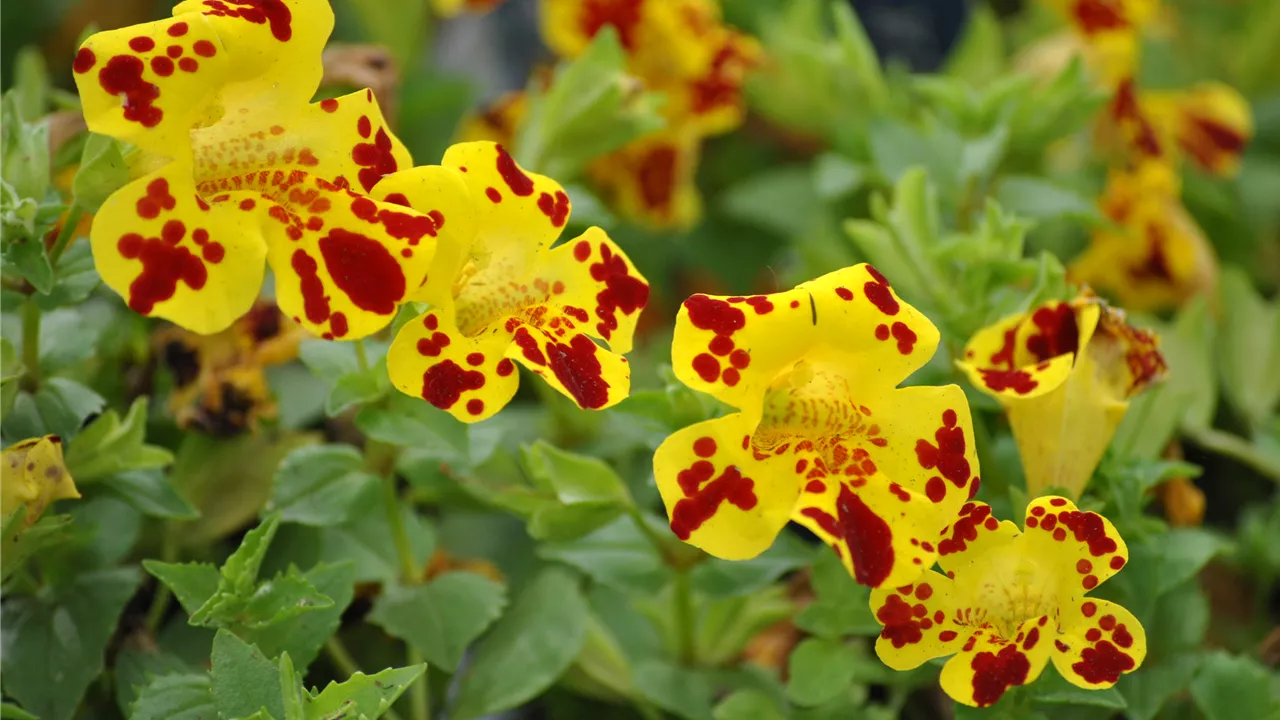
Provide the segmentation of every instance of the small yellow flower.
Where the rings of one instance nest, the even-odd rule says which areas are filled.
[[[689,228],[701,217],[702,201],[695,179],[700,153],[701,139],[687,132],[664,131],[644,137],[594,162],[589,169],[589,174],[604,199],[618,212],[634,222],[653,228]]]
[[[176,5],[173,18],[94,34],[80,48],[73,67],[89,129],[136,145],[130,164],[137,179],[111,196],[95,218],[90,239],[102,279],[141,314],[165,318],[198,333],[219,332],[250,309],[258,295],[266,260],[273,268],[278,305],[313,334],[354,340],[388,325],[398,306],[423,281],[439,232],[430,216],[367,196],[382,177],[413,165],[407,150],[389,131],[371,90],[310,104],[322,76],[321,52],[333,26],[333,12],[325,0],[186,0]],[[452,181],[452,171],[436,168],[438,175],[440,184]]]
[[[391,382],[404,393],[421,398],[467,422],[484,420],[508,404],[519,385],[514,362],[522,364],[584,409],[600,409],[620,402],[629,393],[630,369],[623,355],[630,350],[637,321],[649,298],[649,285],[604,231],[595,227],[552,250],[570,215],[570,200],[560,185],[549,178],[522,170],[501,146],[490,142],[456,144],[447,151],[442,163],[465,181],[457,187],[440,188],[431,174],[418,175],[421,168],[397,174],[380,183],[376,191],[413,207],[444,208],[457,242],[442,243],[424,283],[412,299],[430,303],[433,308],[401,328],[387,356]],[[608,342],[608,351],[592,340],[593,336]]]
[[[1124,307],[1137,311],[1153,311],[1179,306],[1201,293],[1211,293],[1216,285],[1217,263],[1211,246],[1203,231],[1179,201],[1178,177],[1166,163],[1146,162],[1132,170],[1112,172],[1099,205],[1114,226],[1095,230],[1090,245],[1070,266],[1072,280],[1112,293]]]
[[[169,398],[168,405],[178,425],[185,429],[196,429],[215,436],[230,436],[256,428],[259,419],[274,417],[275,411],[264,370],[268,366],[281,364],[296,358],[302,334],[301,328],[283,316],[273,304],[263,302],[256,305],[230,328],[219,333],[203,336],[177,328],[169,328],[156,334],[155,343],[164,362],[173,374],[175,386]]]
[[[1073,497],[1079,497],[1128,408],[1129,399],[1163,377],[1166,367],[1155,335],[1128,325],[1122,312],[1110,308],[1089,293],[1068,302],[1049,302],[1030,311],[1005,318],[975,334],[966,347],[963,360],[956,361],[977,388],[995,397],[1005,406],[1022,459],[1030,495],[1035,496],[1052,487],[1063,488]]]
[[[1130,77],[1120,82],[1101,124],[1100,136],[1104,145],[1118,145],[1121,152],[1139,164],[1155,160],[1176,166],[1185,156],[1205,171],[1222,176],[1232,176],[1238,171],[1242,153],[1255,132],[1248,102],[1234,89],[1219,83],[1203,83],[1184,90],[1152,92],[1139,91]]]
[[[1106,86],[1113,87],[1124,78],[1132,76],[1136,70],[1140,45],[1140,34],[1143,28],[1152,21],[1158,8],[1158,0],[1046,0],[1047,4],[1065,16],[1072,29],[1083,42],[1089,62]]]
[[[1146,654],[1145,629],[1128,610],[1110,601],[1086,598],[1086,594],[1122,569],[1129,558],[1126,545],[1112,524],[1098,513],[1080,511],[1063,497],[1040,497],[1028,506],[1022,533],[1012,521],[997,521],[985,503],[967,503],[941,543],[938,563],[946,575],[930,570],[915,584],[872,591],[870,607],[884,627],[876,643],[877,654],[886,665],[897,670],[911,670],[934,658],[952,656],[941,670],[941,688],[957,702],[984,708],[997,702],[1009,688],[1034,682],[1051,657],[1058,672],[1072,684],[1088,689],[1105,689],[1140,666]]]
[[[746,559],[765,551],[790,519],[804,525],[835,550],[856,581],[876,588],[910,582],[935,561],[941,530],[980,486],[969,407],[960,387],[896,387],[929,360],[938,345],[939,333],[924,315],[897,298],[881,273],[865,264],[842,269],[778,294],[723,298],[695,295],[685,301],[677,319],[671,357],[675,373],[687,385],[737,408],[738,412],[690,426],[669,436],[654,455],[654,474],[676,536],[722,559]]]
[[[1174,527],[1194,527],[1202,524],[1206,506],[1206,499],[1204,493],[1189,478],[1177,477],[1162,483],[1155,488],[1168,523]]]
[[[7,517],[25,503],[27,508],[23,522],[28,526],[33,524],[42,516],[49,504],[60,499],[72,499],[81,497],[64,463],[61,439],[55,434],[20,442],[4,450],[0,459],[0,515]]]
[[[457,133],[457,143],[487,141],[508,146],[512,145],[517,131],[524,121],[528,111],[528,98],[525,91],[515,91],[504,94],[482,111],[464,118]]]

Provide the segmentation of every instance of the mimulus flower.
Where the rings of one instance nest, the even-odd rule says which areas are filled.
[[[1005,406],[1020,453],[1030,494],[1035,497],[1051,487],[1063,488],[1074,497],[1079,497],[1128,408],[1129,399],[1163,377],[1166,367],[1154,334],[1129,326],[1121,314],[1087,293],[1069,302],[1049,302],[1022,314],[1007,317],[975,334],[966,347],[963,360],[957,362],[977,388],[997,398]]]
[[[430,176],[419,178],[417,169],[391,176],[377,187],[378,196],[414,207],[444,207],[457,242],[441,243],[425,284],[412,298],[432,304],[431,310],[402,327],[388,354],[388,368],[393,384],[404,393],[421,398],[469,423],[497,413],[515,394],[518,382],[514,361],[522,364],[585,409],[601,409],[623,400],[629,392],[630,369],[623,354],[629,351],[640,312],[648,302],[649,285],[603,230],[594,227],[572,240],[552,249],[570,215],[570,200],[559,184],[549,178],[522,170],[501,146],[487,141],[457,144],[445,152],[444,167],[455,170],[463,182],[445,195]],[[609,351],[591,339],[606,340]]]
[[[980,486],[968,403],[960,387],[896,387],[931,358],[940,339],[937,329],[917,310],[898,299],[880,272],[865,264],[839,270],[781,293],[723,298],[695,295],[685,301],[677,319],[672,354],[675,374],[686,384],[737,408],[738,412],[689,426],[668,437],[656,452],[653,470],[676,536],[722,559],[746,559],[765,551],[790,519],[803,524],[833,548],[857,582],[876,587],[909,583],[935,561],[942,530]]]
[[[1200,293],[1211,292],[1216,285],[1217,263],[1210,244],[1201,229],[1179,201],[1178,177],[1171,167],[1163,163],[1148,161],[1129,171],[1111,173],[1100,207],[1113,225],[1094,231],[1090,246],[1070,265],[1071,280],[1104,290],[1115,296],[1123,306],[1136,311],[1153,311],[1181,305]]]
[[[428,214],[372,199],[368,194],[383,176],[413,164],[402,144],[390,133],[370,90],[309,105],[322,75],[321,51],[334,23],[326,0],[187,0],[176,5],[173,18],[95,34],[79,50],[73,67],[89,129],[126,141],[140,149],[130,162],[137,179],[111,196],[95,218],[90,241],[102,279],[141,314],[165,318],[199,333],[219,332],[250,309],[258,295],[266,260],[273,268],[278,306],[314,334],[340,338],[360,338],[388,324],[407,294],[421,284],[433,254],[438,227]],[[439,172],[446,184],[451,172],[438,168],[418,173]]]
[[[884,664],[899,671],[915,668],[934,658],[950,656],[941,673],[941,687],[955,701],[980,708],[996,703],[1009,688],[1034,682],[1051,657],[1059,673],[1072,684],[1088,689],[1105,689],[1140,666],[1146,654],[1146,635],[1140,623],[1128,610],[1113,602],[1085,597],[1087,593],[1121,570],[1128,560],[1127,547],[1112,524],[1097,513],[1080,511],[1063,497],[1040,497],[1029,504],[1022,533],[1012,521],[998,522],[985,503],[967,503],[941,543],[938,563],[946,574],[929,570],[914,584],[872,591],[870,605],[883,627],[875,647]]]
[[[1045,0],[1048,4],[1064,15],[1071,27],[1084,43],[1087,59],[1105,84],[1112,87],[1124,78],[1132,76],[1136,69],[1140,44],[1140,32],[1155,16],[1159,0]]]
[[[1186,90],[1149,92],[1137,90],[1131,79],[1125,79],[1117,88],[1101,128],[1102,140],[1117,145],[1138,164],[1154,160],[1176,165],[1184,155],[1206,172],[1231,177],[1238,171],[1241,156],[1254,131],[1252,116],[1247,101],[1235,90],[1219,83],[1203,83]]]
[[[665,131],[644,137],[594,162],[588,171],[601,195],[618,212],[637,223],[654,228],[685,228],[694,224],[701,215],[702,201],[695,180],[701,145],[700,139],[688,133]]]
[[[0,456],[0,516],[7,517],[25,503],[27,507],[23,522],[28,526],[34,524],[45,511],[48,505],[59,499],[72,499],[81,497],[65,465],[63,458],[62,441],[58,436],[52,435],[25,440],[5,449]]]

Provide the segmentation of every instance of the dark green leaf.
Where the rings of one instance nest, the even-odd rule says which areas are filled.
[[[90,133],[85,143],[80,164],[72,184],[72,191],[75,197],[76,204],[87,212],[95,213],[110,195],[129,182],[129,170],[122,154],[119,142],[112,138],[94,133]]]
[[[467,426],[456,421],[451,415],[418,398],[411,398],[399,392],[392,394],[385,406],[366,407],[360,411],[355,420],[357,427],[370,438],[392,445],[415,447],[431,453],[441,462],[463,465],[469,458]]]
[[[202,563],[168,563],[145,558],[142,562],[144,569],[166,585],[174,594],[188,614],[193,614],[211,598],[218,590],[220,578],[217,568],[210,564]]]
[[[166,675],[193,673],[196,669],[175,655],[161,651],[149,652],[126,646],[116,657],[114,665],[115,695],[117,704],[122,714],[127,717],[130,713],[130,708],[137,699],[140,692],[156,678]]]
[[[239,718],[254,714],[263,709],[276,718],[283,718],[284,714],[279,672],[276,665],[270,661],[255,647],[246,643],[227,630],[219,630],[215,636],[211,659],[211,673],[212,694],[219,715],[224,718]]]
[[[463,673],[450,717],[460,720],[468,720],[515,707],[543,692],[567,669],[583,645],[588,609],[577,579],[573,574],[557,568],[548,568],[539,573],[525,588],[510,610],[476,648],[473,662]]]
[[[12,412],[5,418],[4,427],[6,437],[22,438],[53,434],[61,436],[65,442],[71,440],[77,433],[86,418],[102,409],[106,401],[93,390],[68,378],[56,377],[45,381],[34,396],[26,392],[19,392]]]
[[[130,720],[211,720],[217,716],[210,676],[206,673],[183,673],[163,675],[154,678],[141,690],[129,716]]]
[[[760,690],[744,689],[732,693],[717,705],[712,712],[714,720],[786,720],[786,716],[767,694]]]
[[[430,664],[450,673],[455,672],[467,647],[498,618],[506,604],[505,587],[483,576],[468,572],[449,572],[427,584],[409,587],[394,585],[386,587],[375,604],[369,620],[385,629],[390,635],[403,639],[419,650]]]
[[[300,669],[305,669],[314,661],[324,644],[338,629],[342,615],[353,599],[355,567],[349,561],[336,564],[320,564],[306,572],[303,577],[321,595],[333,601],[326,607],[314,607],[306,612],[282,619],[247,634],[256,646],[269,657],[276,657],[287,652]]]
[[[270,508],[280,511],[282,521],[318,526],[329,526],[346,522],[353,510],[359,506],[355,501],[378,484],[378,478],[364,471],[364,457],[353,447],[345,445],[303,446],[290,453],[279,466],[275,476]]]
[[[1152,662],[1150,655],[1139,672],[1123,675],[1117,687],[1122,693],[1128,704],[1126,713],[1131,720],[1154,720],[1169,699],[1185,690],[1199,666],[1200,658],[1194,653],[1182,653],[1159,662]]]
[[[712,689],[704,677],[695,670],[680,667],[661,660],[649,660],[637,664],[634,673],[634,681],[637,689],[644,697],[665,710],[687,720],[711,720]]]
[[[538,549],[539,556],[572,565],[603,584],[627,593],[648,597],[657,593],[671,580],[671,572],[648,538],[637,527],[634,520],[628,517],[620,519],[588,535],[569,542],[543,544]]]
[[[1272,681],[1266,668],[1251,658],[1233,656],[1221,651],[1207,655],[1203,660],[1199,672],[1189,687],[1196,705],[1208,720],[1236,720],[1242,718],[1273,718],[1279,699],[1275,696]]]
[[[306,716],[307,720],[341,720],[345,718],[366,718],[373,720],[385,713],[402,693],[426,671],[426,664],[394,669],[388,669],[373,675],[356,673],[343,683],[331,683],[318,694],[312,694],[305,701]]]
[[[880,626],[870,609],[870,590],[854,581],[836,555],[825,548],[819,548],[817,558],[814,563],[812,581],[815,593],[815,601],[800,612],[795,619],[797,626],[820,637],[832,639],[852,635],[874,635],[879,633]]]
[[[89,242],[77,242],[74,237],[68,245],[54,271],[54,282],[52,291],[47,295],[35,295],[35,303],[46,313],[65,306],[75,305],[85,300],[102,282],[95,266]]]
[[[111,490],[123,500],[148,516],[170,519],[189,520],[199,517],[197,509],[186,500],[168,480],[167,476],[159,470],[136,470],[118,474],[105,479],[102,484]]]
[[[1124,710],[1127,706],[1126,700],[1116,687],[1104,689],[1084,689],[1071,684],[1058,673],[1055,667],[1046,667],[1042,675],[1030,688],[1037,703],[1056,705],[1089,706],[1100,707],[1115,710]]]
[[[0,551],[0,580],[7,579],[25,565],[28,559],[46,548],[72,540],[74,536],[69,527],[71,520],[70,515],[46,516],[35,524],[19,532],[15,530],[12,535],[5,533],[5,541]],[[11,516],[5,520],[7,531],[9,522],[23,522],[19,517]],[[19,512],[25,513],[25,508],[19,508]]]
[[[0,703],[0,719],[7,720],[40,720],[40,718],[27,712],[18,706],[8,703]]]
[[[810,707],[824,704],[846,691],[852,682],[857,665],[858,654],[855,648],[842,641],[817,638],[808,638],[793,650],[788,663],[789,680],[787,686],[787,696],[798,705]]]
[[[751,594],[767,586],[786,573],[804,565],[812,559],[812,550],[792,534],[783,532],[770,548],[755,558],[743,561],[727,561],[710,558],[698,564],[692,571],[692,580],[696,589],[714,598],[723,598]]]

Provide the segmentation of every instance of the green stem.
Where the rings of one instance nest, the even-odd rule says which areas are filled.
[[[40,337],[41,311],[33,296],[29,296],[24,302],[22,309],[22,360],[25,367],[21,385],[30,392],[34,393],[38,388],[41,381],[40,356]]]
[[[68,212],[67,217],[61,229],[49,254],[49,259],[51,266],[56,267],[60,258],[73,236],[84,213],[83,209],[77,204],[73,203]]]
[[[362,372],[368,371],[370,366],[368,358],[367,352],[363,338],[354,342],[355,351],[359,370]]]
[[[1251,443],[1235,435],[1211,428],[1206,428],[1190,432],[1188,436],[1191,441],[1204,448],[1238,461],[1273,480],[1280,483],[1280,462],[1262,453]]]
[[[681,569],[676,573],[674,587],[674,614],[676,626],[678,659],[681,664],[691,668],[695,664],[694,621],[693,593],[689,569]]]
[[[157,588],[146,616],[146,626],[153,635],[157,632],[173,597],[171,590],[165,583],[157,582]],[[179,550],[176,536],[171,523],[166,523],[162,531],[161,550],[161,560],[168,563],[177,562],[179,555]]]
[[[330,660],[338,671],[344,676],[344,680],[361,671],[358,664],[340,639],[335,634],[326,641],[324,648]],[[389,720],[404,720],[394,709],[389,709],[382,715]]]
[[[419,681],[413,683],[409,688],[411,711],[413,720],[430,720],[431,715],[430,702],[429,667]],[[409,644],[406,651],[407,663],[410,666],[426,663],[422,653]]]
[[[415,584],[422,581],[422,574],[414,557],[412,546],[401,513],[395,477],[392,473],[383,473],[382,478],[383,503],[400,566],[402,583]]]

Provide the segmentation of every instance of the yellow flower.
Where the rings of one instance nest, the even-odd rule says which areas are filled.
[[[61,439],[56,434],[22,441],[4,450],[0,459],[0,515],[7,517],[25,503],[27,507],[24,522],[28,526],[34,524],[42,515],[50,503],[60,499],[72,499],[81,497],[64,463]]]
[[[1084,42],[1087,58],[1105,84],[1112,86],[1135,72],[1140,48],[1140,32],[1154,17],[1158,8],[1158,0],[1046,0],[1047,4],[1065,16],[1073,30]]]
[[[975,334],[966,347],[963,360],[957,362],[978,389],[997,398],[1005,406],[1024,466],[1029,493],[1034,497],[1051,487],[1063,488],[1074,497],[1080,496],[1128,407],[1128,399],[1163,377],[1166,367],[1155,335],[1127,325],[1122,312],[1110,308],[1089,293],[1068,302],[1048,302],[1028,312],[1007,317]]]
[[[393,384],[404,393],[423,398],[468,423],[484,419],[498,412],[513,396],[519,384],[513,361],[519,362],[583,408],[600,409],[620,402],[629,393],[630,369],[623,354],[630,350],[637,320],[649,297],[649,285],[603,230],[595,227],[552,250],[570,214],[570,200],[559,184],[549,178],[522,170],[501,146],[490,142],[456,144],[447,151],[442,164],[457,171],[466,184],[443,191],[429,173],[419,177],[419,169],[396,174],[379,185],[378,194],[390,194],[411,207],[444,207],[457,241],[441,244],[425,284],[412,298],[432,304],[431,310],[403,326],[388,353],[388,368]],[[611,351],[591,340],[605,339]]]
[[[432,0],[431,4],[434,11],[442,17],[454,17],[464,13],[482,14],[492,11],[505,0]]]
[[[276,298],[282,310],[314,334],[354,340],[386,326],[407,294],[421,284],[434,251],[438,227],[428,215],[367,197],[383,176],[413,165],[408,152],[389,131],[370,90],[309,105],[322,76],[321,51],[333,25],[333,13],[325,0],[187,0],[176,5],[173,18],[95,34],[79,49],[73,68],[89,128],[138,147],[130,166],[139,177],[110,197],[95,218],[90,239],[102,279],[140,314],[162,317],[199,333],[219,332],[250,309],[258,295],[267,259],[274,273]],[[434,168],[439,184],[460,183],[452,171]]]
[[[1216,285],[1217,263],[1211,246],[1201,229],[1179,201],[1178,177],[1166,163],[1148,161],[1131,170],[1112,172],[1100,204],[1103,212],[1114,225],[1094,232],[1090,245],[1070,266],[1072,281],[1085,283],[1113,294],[1125,307],[1138,311],[1152,311],[1179,306],[1198,294],[1211,292]]]
[[[1176,165],[1184,155],[1205,171],[1222,176],[1233,176],[1239,169],[1241,154],[1253,135],[1254,127],[1248,103],[1236,90],[1220,83],[1202,83],[1185,90],[1153,92],[1143,92],[1136,89],[1132,79],[1125,79],[1118,85],[1100,131],[1104,143],[1119,144],[1124,152],[1139,163],[1154,160]]]
[[[695,182],[701,143],[699,138],[689,133],[665,131],[643,137],[594,162],[589,169],[589,174],[604,199],[618,212],[634,222],[653,228],[687,228],[696,223],[702,212],[702,199]]]
[[[1123,568],[1128,559],[1127,547],[1113,525],[1098,513],[1080,511],[1063,497],[1040,497],[1029,504],[1022,533],[1012,521],[998,522],[984,503],[967,503],[941,543],[938,562],[946,575],[930,570],[915,584],[872,591],[870,608],[884,627],[875,645],[883,663],[896,670],[910,670],[929,660],[950,655],[941,673],[941,687],[954,701],[982,708],[996,703],[1009,688],[1035,681],[1051,657],[1058,672],[1072,684],[1088,689],[1105,689],[1140,666],[1146,654],[1146,633],[1137,619],[1121,605],[1104,600],[1086,598],[1086,594]]]
[[[669,436],[654,457],[655,477],[676,536],[720,558],[745,560],[765,550],[790,519],[804,525],[835,550],[856,581],[875,588],[910,582],[935,561],[941,530],[980,486],[968,401],[959,387],[895,387],[927,362],[936,349],[940,334],[924,315],[898,299],[883,276],[868,264],[843,269],[777,294],[723,298],[695,295],[684,303],[677,320],[672,352],[674,371],[684,383],[737,408],[738,412],[690,426]]]
[[[509,146],[514,142],[516,133],[528,112],[528,97],[524,91],[515,91],[504,94],[481,112],[464,118],[457,133],[458,143],[487,141]]]
[[[169,328],[156,334],[155,343],[164,362],[172,372],[176,384],[167,402],[177,424],[184,429],[196,429],[215,436],[231,436],[256,427],[259,419],[274,417],[275,411],[264,370],[267,366],[285,363],[296,358],[302,332],[300,327],[286,318],[270,303],[260,302],[227,330],[211,335],[203,336],[176,328]]]

